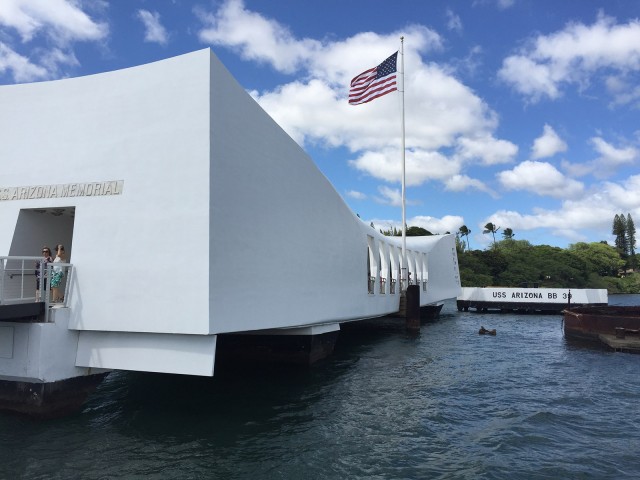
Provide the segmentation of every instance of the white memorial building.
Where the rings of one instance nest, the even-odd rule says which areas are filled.
[[[50,394],[42,387],[116,369],[213,376],[217,343],[225,334],[319,336],[338,332],[342,323],[397,313],[401,296],[401,238],[385,237],[356,217],[308,155],[276,124],[234,79],[209,48],[142,66],[90,76],[38,83],[0,86],[0,406],[14,383],[40,385],[40,395]],[[420,290],[420,305],[428,306],[460,294],[460,285],[454,235],[407,238],[407,271]],[[64,302],[52,305],[49,291],[36,303],[34,265],[44,244],[53,249],[57,243],[65,246]]]

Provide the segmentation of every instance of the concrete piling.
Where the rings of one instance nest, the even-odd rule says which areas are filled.
[[[406,291],[406,329],[409,331],[418,333],[420,330],[420,290],[417,285],[409,285]]]

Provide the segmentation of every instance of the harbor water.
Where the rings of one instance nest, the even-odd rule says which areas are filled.
[[[393,324],[341,333],[334,355],[310,368],[289,368],[221,366],[213,378],[120,372],[110,374],[77,415],[55,420],[40,421],[0,413],[0,479],[396,479],[615,479],[640,477],[640,355],[610,352],[594,344],[572,342],[562,336],[562,316],[458,312],[453,301],[448,301],[437,321],[423,325],[419,336],[412,336]],[[640,305],[640,296],[610,296],[610,304]],[[478,335],[479,327],[498,330],[496,336]]]

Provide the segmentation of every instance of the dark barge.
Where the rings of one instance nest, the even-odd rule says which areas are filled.
[[[601,343],[616,351],[620,351],[632,353],[640,353],[640,306],[595,306],[591,307],[576,307],[563,310],[564,332],[566,338],[580,339],[594,341]]]

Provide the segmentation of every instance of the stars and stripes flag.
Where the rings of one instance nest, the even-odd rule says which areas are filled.
[[[393,54],[376,67],[367,70],[353,78],[350,84],[349,99],[349,104],[356,105],[366,103],[389,93],[397,90],[396,74],[397,72],[397,59],[398,51]]]

